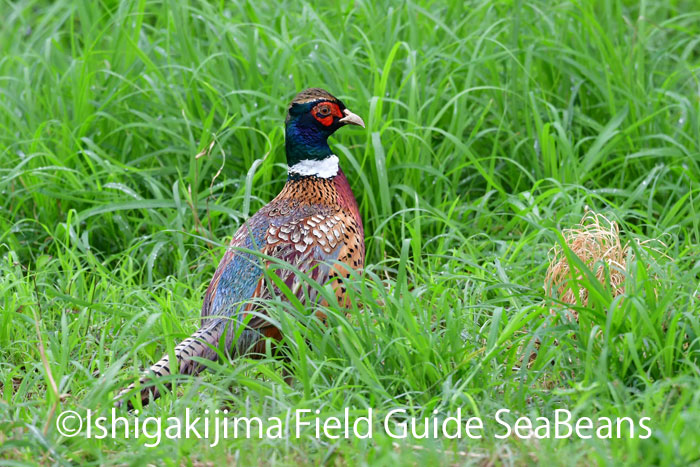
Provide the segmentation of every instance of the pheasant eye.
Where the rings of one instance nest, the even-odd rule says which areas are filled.
[[[330,106],[328,105],[322,105],[318,107],[317,114],[322,117],[325,117],[330,115],[332,111]]]

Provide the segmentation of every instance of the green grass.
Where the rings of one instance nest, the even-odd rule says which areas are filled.
[[[0,464],[218,463],[441,464],[686,464],[700,460],[700,292],[700,6],[697,1],[464,2],[306,2],[0,1],[0,45]],[[226,407],[236,416],[284,417],[289,409],[320,409],[323,416],[404,408],[413,416],[462,414],[484,418],[484,439],[392,440],[376,426],[374,439],[317,440],[311,432],[284,440],[230,439],[214,447],[196,439],[164,440],[156,447],[145,447],[146,440],[65,438],[56,431],[55,418],[62,410],[109,412],[113,393],[197,328],[202,296],[229,239],[241,222],[277,194],[285,179],[282,121],[290,98],[310,85],[325,87],[365,120],[367,129],[343,129],[331,141],[360,204],[366,232],[367,269],[349,288],[362,310],[331,310],[328,328],[309,317],[310,311],[274,299],[266,305],[283,330],[295,379],[290,387],[283,382],[280,361],[273,358],[219,363],[200,378],[179,377],[176,392],[143,409],[146,415],[163,417]],[[623,301],[590,279],[579,281],[591,297],[577,325],[561,319],[566,307],[543,295],[548,252],[581,217],[587,206],[620,222],[623,240],[662,239],[661,256],[641,248],[627,267]],[[556,408],[568,408],[578,417],[651,417],[650,439],[497,439],[496,410],[508,407],[515,415],[552,417]],[[538,342],[541,346],[531,366],[521,365]],[[205,157],[194,156],[213,144]]]

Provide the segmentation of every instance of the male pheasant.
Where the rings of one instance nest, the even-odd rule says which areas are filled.
[[[364,231],[356,201],[347,179],[327,142],[329,136],[346,124],[364,126],[362,119],[348,110],[344,104],[325,90],[313,88],[300,92],[290,103],[285,123],[285,145],[288,168],[287,182],[279,194],[243,224],[235,234],[214,275],[204,297],[201,315],[201,328],[174,348],[179,373],[198,374],[204,365],[194,361],[193,356],[216,361],[218,354],[216,350],[220,342],[225,342],[225,351],[234,356],[264,352],[266,338],[281,339],[280,331],[265,318],[264,310],[256,305],[256,300],[272,295],[263,271],[269,264],[256,252],[289,263],[321,284],[331,282],[337,299],[342,307],[348,305],[345,287],[338,277],[349,277],[349,267],[361,273],[364,263]],[[140,380],[142,404],[160,395],[150,379],[170,374],[175,370],[166,354]],[[303,303],[313,306],[316,301],[313,289],[301,287],[303,281],[287,267],[275,272]],[[133,384],[117,393],[115,404],[121,406],[135,388]]]

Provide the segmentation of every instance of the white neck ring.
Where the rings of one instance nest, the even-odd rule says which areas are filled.
[[[322,178],[330,178],[336,176],[339,171],[339,158],[333,154],[321,160],[302,160],[289,167],[289,172],[304,176],[316,176]]]

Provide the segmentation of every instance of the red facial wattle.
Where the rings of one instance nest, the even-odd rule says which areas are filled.
[[[318,121],[325,126],[331,126],[334,121],[334,117],[342,118],[343,114],[339,108],[338,104],[329,102],[322,102],[314,107],[311,112],[314,118]]]

